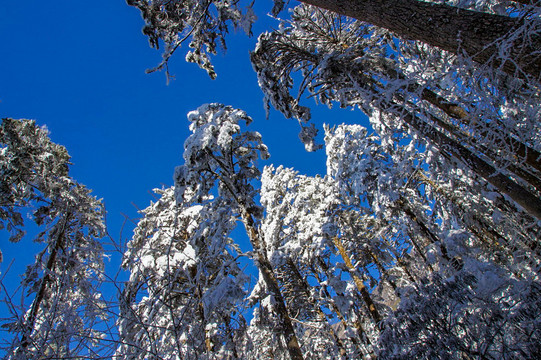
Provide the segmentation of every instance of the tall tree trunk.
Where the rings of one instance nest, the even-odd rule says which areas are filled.
[[[523,161],[541,173],[541,153],[537,151],[529,146],[514,138],[510,134],[503,133],[498,133],[498,137],[494,139],[494,145],[506,148],[510,148],[514,150],[514,154],[519,161]],[[456,119],[461,120],[461,123],[468,127],[471,126],[471,121],[469,113],[464,108],[457,104],[448,101],[427,88],[424,88],[421,94],[421,98],[427,101],[437,107],[448,115]],[[420,86],[418,85],[413,85],[413,91]],[[494,120],[501,123],[499,119]]]
[[[414,211],[407,201],[402,196],[396,203],[404,212],[413,223],[417,225],[418,228],[425,238],[429,240],[433,244],[439,243],[439,246],[441,253],[442,258],[447,261],[450,261],[445,245],[441,242],[439,237],[435,234]]]
[[[363,282],[357,274],[357,272],[340,238],[338,237],[333,237],[333,242],[338,250],[338,251],[351,275],[358,290],[369,311],[370,314],[376,324],[378,324],[382,319],[371,297],[371,296]]]
[[[493,55],[497,54],[497,46],[493,44],[512,30],[518,28],[522,23],[521,19],[462,9],[447,5],[411,0],[298,0],[304,3],[316,6],[336,13],[354,18],[389,30],[400,36],[410,39],[417,40],[442,49],[457,55],[461,49],[479,63],[484,65]],[[535,36],[526,43],[521,39],[515,40],[509,55],[512,61],[517,64],[521,70],[539,80],[541,69],[541,55],[535,54],[541,47],[541,37]],[[514,76],[517,70],[516,66],[510,61],[506,61],[503,65],[497,61],[490,64],[495,67],[502,66],[504,71]]]
[[[349,336],[349,339],[357,346],[359,350],[372,359],[376,358],[372,350],[364,351],[365,350],[362,345],[372,348],[372,344],[361,323],[361,315],[354,310],[356,318],[353,322],[353,326],[355,327],[355,332],[358,338],[363,343],[361,344],[353,337]],[[325,295],[329,300],[332,309],[343,324],[345,329],[349,328],[349,324],[334,301],[333,302],[332,297],[327,288],[328,286],[326,283],[324,284],[318,272],[313,264],[311,271],[322,288]],[[316,262],[328,278],[329,274],[329,269],[324,260],[319,257]],[[345,297],[345,293],[334,290],[338,296]]]
[[[509,154],[519,161],[516,162],[526,164],[533,169],[520,169],[513,164],[506,164],[506,167],[512,165],[516,171],[523,175],[518,175],[538,188],[541,180],[537,179],[535,173],[541,173],[541,153],[527,145],[516,139],[511,134],[505,133],[502,129],[492,141],[494,146],[506,149],[512,149],[512,153]],[[416,83],[411,83],[406,86],[405,90],[412,93],[418,93],[420,98],[444,112],[448,116],[458,120],[467,127],[471,128],[473,121],[469,112],[459,104],[452,102],[437,94],[433,91]],[[407,77],[395,69],[390,62],[382,66],[375,65],[374,68],[376,68],[389,78],[395,78],[407,81]],[[436,119],[439,125],[451,133],[459,135],[462,131],[457,131],[457,128],[438,119]],[[371,74],[364,74],[365,70],[362,67],[359,71],[360,76],[369,79]],[[499,119],[490,119],[490,121],[495,122],[504,128],[502,121]],[[479,146],[469,139],[469,143],[473,146],[477,147]],[[501,158],[497,154],[495,159],[490,155],[496,162]],[[401,96],[397,91],[395,96]],[[486,133],[481,135],[485,137]],[[529,171],[532,175],[527,174]],[[484,148],[483,152],[487,152]]]
[[[503,194],[507,195],[531,215],[541,221],[541,199],[530,192],[480,158],[468,149],[422,120],[411,114],[407,113],[401,116],[405,123],[418,132],[424,137],[430,140],[439,150],[445,156],[449,156],[465,164],[468,168],[491,184]],[[384,110],[390,110],[393,105],[383,104]]]
[[[471,145],[477,153],[482,154],[495,164],[500,163],[508,172],[513,174],[535,188],[539,192],[541,192],[541,179],[535,174],[533,169],[529,169],[525,166],[516,165],[508,160],[502,160],[499,155],[490,148],[482,144],[477,144],[475,138],[454,125],[446,122],[439,118],[429,113],[428,117],[439,127],[449,132],[454,140],[459,142]],[[500,141],[494,141],[494,145],[506,146]]]
[[[241,206],[241,212],[242,220],[245,226],[248,236],[256,254],[257,266],[261,273],[266,286],[274,298],[273,307],[278,317],[283,334],[286,341],[286,344],[291,360],[303,360],[303,355],[290,318],[288,314],[286,305],[280,289],[272,266],[266,254],[264,245],[260,234],[256,226],[252,216],[248,210]]]
[[[406,262],[405,264],[397,249],[393,245],[387,238],[385,235],[381,235],[382,240],[383,240],[390,250],[393,256],[396,260],[397,265],[404,271],[408,278],[413,284],[417,281],[412,274],[408,268]]]
[[[330,333],[332,340],[336,343],[340,353],[340,355],[348,359],[347,350],[340,338],[336,332],[330,324],[328,324],[327,317],[321,307],[317,304],[315,299],[310,295],[309,285],[292,259],[289,256],[286,261],[289,272],[295,283],[296,287],[300,290],[308,305],[310,305],[311,309],[314,309],[317,316],[316,321],[321,323],[325,322]],[[296,294],[291,294],[294,296]]]
[[[18,355],[21,351],[25,351],[31,343],[31,338],[40,308],[41,310],[42,301],[46,298],[50,283],[53,279],[51,274],[53,274],[56,264],[58,251],[60,251],[65,243],[65,233],[67,228],[70,215],[68,212],[62,219],[62,225],[57,230],[56,238],[52,247],[46,266],[44,273],[44,276],[40,283],[39,289],[33,302],[26,321],[25,324],[25,329],[22,336],[20,348],[17,350]]]
[[[392,288],[396,295],[397,286],[393,279],[389,276],[388,272],[380,261],[376,254],[373,253],[370,249],[366,249],[365,251],[368,256],[371,257],[378,270],[380,273],[380,278],[388,283]]]

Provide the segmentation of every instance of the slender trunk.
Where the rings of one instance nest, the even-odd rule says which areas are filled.
[[[385,280],[393,289],[396,294],[397,284],[392,280],[387,271],[383,265],[379,260],[379,259],[371,250],[367,249],[366,251],[367,253],[372,259],[376,265],[380,274],[381,279]]]
[[[69,213],[63,217],[61,226],[59,229],[46,265],[45,274],[42,280],[37,294],[32,304],[25,326],[25,331],[22,336],[20,349],[26,350],[30,344],[31,340],[30,338],[42,303],[45,298],[47,290],[52,279],[52,275],[56,262],[58,252],[62,247],[65,241],[65,233],[69,217]]]
[[[316,312],[317,316],[317,321],[321,323],[323,322],[327,323],[327,316],[313,298],[310,296],[309,285],[303,277],[298,268],[291,258],[287,258],[287,265],[296,284],[300,287],[307,302]],[[347,359],[348,359],[346,348],[334,329],[327,324],[327,328],[330,332],[331,338],[337,345],[341,355]]]
[[[253,248],[256,259],[256,264],[270,293],[273,297],[272,307],[276,314],[278,319],[280,328],[284,337],[289,355],[292,360],[303,360],[303,357],[299,342],[294,330],[291,319],[289,316],[284,298],[282,294],[273,268],[267,256],[265,244],[253,215],[243,202],[236,196],[240,192],[235,190],[231,180],[234,176],[235,172],[232,156],[228,165],[222,163],[207,149],[208,154],[222,165],[228,175],[225,177],[209,169],[226,187],[233,198],[238,205],[241,219],[245,227],[247,235]]]
[[[497,146],[509,148],[514,150],[514,154],[517,159],[522,161],[541,173],[541,153],[509,135],[510,134],[499,133],[497,138],[494,139],[494,145]],[[462,124],[469,126],[471,125],[471,121],[469,113],[459,105],[448,101],[436,94],[432,91],[425,88],[421,94],[421,99],[425,100],[443,111],[448,115],[456,119],[461,120]],[[496,120],[500,124],[500,120]]]
[[[389,248],[393,255],[396,260],[397,263],[402,269],[404,271],[411,282],[415,284],[416,280],[409,270],[407,266],[402,259],[402,258],[396,249],[387,238],[383,235],[382,234],[382,238],[385,243]]]
[[[347,321],[336,304],[332,301],[332,297],[327,289],[327,285],[323,285],[321,279],[316,270],[312,269],[312,271],[317,280],[321,285],[325,295],[330,301],[329,302],[333,310],[344,326],[346,330],[349,326]],[[361,315],[355,312],[355,315],[357,318],[353,323],[357,337],[363,342],[365,346],[371,347],[372,346],[371,342],[366,333],[360,321]],[[350,339],[358,348],[362,352],[366,355],[370,356],[371,360],[376,358],[373,352],[369,350],[365,352],[364,349],[355,338],[350,337]],[[321,258],[318,258],[318,263],[324,273],[328,273],[329,268]],[[337,291],[336,294],[339,296],[346,297],[342,292]]]
[[[410,229],[408,229],[408,236],[412,244],[412,245],[419,255],[428,269],[431,273],[435,272],[435,270],[426,257],[426,256],[422,248],[417,242],[416,238],[416,234]],[[419,275],[419,279],[423,276]]]
[[[431,120],[437,125],[451,134],[454,139],[462,143],[470,144],[475,150],[489,159],[496,164],[501,163],[503,168],[509,172],[520,178],[527,183],[532,186],[538,191],[541,192],[541,179],[526,168],[518,166],[508,160],[503,159],[492,150],[481,144],[476,144],[476,140],[471,136],[454,125],[450,124],[431,114],[428,114]],[[505,146],[500,139],[500,141],[494,141],[494,146]]]
[[[425,237],[433,244],[439,242],[440,244],[440,249],[442,258],[447,261],[451,261],[448,255],[447,250],[443,244],[439,240],[438,236],[433,233],[417,214],[412,209],[404,198],[400,198],[397,203],[404,212],[417,226]]]
[[[512,252],[516,250],[516,248],[510,244],[509,240],[503,235],[498,232],[486,219],[472,211],[459,199],[443,189],[425,175],[422,171],[418,171],[416,175],[420,181],[430,186],[439,194],[448,201],[454,204],[462,213],[462,215],[467,214],[477,225],[468,225],[468,228],[479,240],[488,244],[496,250],[503,251],[512,257]],[[524,246],[539,256],[541,254],[536,244],[526,244],[525,242]],[[487,237],[490,241],[486,241]]]
[[[463,163],[476,174],[483,178],[501,192],[511,198],[527,212],[539,220],[541,220],[541,200],[536,196],[499,171],[466,148],[430,125],[411,114],[407,113],[402,116],[405,122],[423,136],[431,141],[444,155],[449,156]]]
[[[357,274],[355,267],[353,265],[351,260],[344,247],[340,238],[334,236],[333,241],[338,251],[350,273],[359,292],[368,309],[371,316],[377,325],[382,319],[382,318],[377,309],[371,297],[371,296],[363,282]]]
[[[277,281],[274,271],[270,262],[267,257],[262,239],[253,219],[251,214],[245,208],[241,207],[242,215],[242,220],[245,226],[247,233],[256,255],[257,265],[263,277],[265,283],[274,298],[273,306],[279,320],[282,331],[286,341],[286,344],[291,360],[303,360],[303,355],[298,340],[295,334],[291,319],[288,314],[286,305]]]
[[[478,63],[485,64],[498,52],[498,47],[494,43],[512,30],[517,28],[523,23],[520,19],[463,9],[447,5],[411,0],[298,0],[304,3],[316,6],[336,13],[354,18],[391,31],[400,36],[410,39],[417,40],[442,49],[454,54],[464,51]],[[541,47],[541,39],[538,35],[526,41],[517,38],[511,47],[510,60],[502,64],[497,61],[491,62],[492,66],[499,68],[501,66],[505,72],[515,76],[517,69],[513,62],[518,65],[519,69],[539,80],[541,68],[541,56],[535,54]]]

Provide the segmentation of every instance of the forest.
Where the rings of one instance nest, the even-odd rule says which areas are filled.
[[[20,286],[12,293],[0,273],[0,296],[6,310],[0,317],[0,355],[5,359],[294,359],[536,359],[541,352],[541,4],[535,0],[300,0],[300,4],[278,0],[269,3],[270,14],[281,22],[278,28],[254,35],[251,28],[260,16],[249,2],[234,0],[127,0],[126,9],[140,11],[142,32],[162,57],[148,72],[163,72],[169,82],[182,81],[182,75],[170,72],[170,62],[180,57],[201,67],[203,76],[219,77],[212,60],[222,51],[227,58],[228,39],[235,30],[257,38],[257,46],[248,53],[268,112],[273,108],[299,125],[298,137],[307,152],[320,151],[326,154],[326,175],[311,176],[280,164],[266,162],[273,150],[250,124],[255,121],[245,110],[213,101],[187,113],[190,134],[183,144],[182,162],[174,170],[174,186],[154,190],[156,199],[142,211],[125,247],[107,231],[106,206],[70,174],[70,150],[50,139],[48,130],[32,120],[3,118],[0,127],[0,229],[14,243],[34,242],[42,247],[20,277]],[[315,107],[361,110],[371,125],[330,123],[321,126],[310,118]],[[104,265],[111,256],[122,260],[114,273]],[[115,252],[104,244],[119,243]]]

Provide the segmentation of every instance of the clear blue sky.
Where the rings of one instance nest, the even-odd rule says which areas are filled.
[[[71,175],[79,182],[92,189],[98,198],[103,198],[108,212],[109,231],[117,240],[124,213],[135,219],[137,212],[132,203],[143,210],[153,198],[148,193],[153,188],[172,185],[173,167],[182,163],[182,145],[188,134],[186,113],[204,103],[219,102],[245,110],[255,119],[250,128],[261,132],[271,154],[270,163],[292,167],[307,175],[325,172],[325,155],[323,149],[316,153],[306,153],[297,136],[299,128],[295,121],[285,119],[278,112],[272,112],[269,121],[265,119],[261,92],[249,60],[249,51],[254,48],[259,33],[278,24],[264,14],[272,8],[270,0],[260,1],[256,10],[260,19],[254,28],[254,38],[249,38],[241,32],[230,37],[227,54],[220,54],[213,58],[219,78],[213,81],[195,65],[184,63],[184,48],[172,59],[170,71],[177,78],[167,86],[164,73],[145,74],[145,70],[159,64],[161,52],[150,48],[146,38],[141,32],[143,22],[137,9],[127,6],[123,0],[101,0],[89,1],[61,0],[49,1],[0,1],[0,117],[30,118],[49,128],[52,140],[66,147],[72,157]],[[319,106],[313,113],[316,123],[364,122],[361,113],[339,109],[331,111]],[[0,267],[2,274],[15,254],[19,253],[24,243],[9,246],[6,233],[0,233],[0,245],[4,253],[4,262]],[[29,252],[26,260],[18,255],[15,264],[17,269],[34,256]],[[125,231],[124,238],[130,237],[130,231]],[[315,105],[311,100],[305,104]]]

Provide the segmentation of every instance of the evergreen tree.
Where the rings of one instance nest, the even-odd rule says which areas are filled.
[[[536,219],[541,217],[541,202],[536,189],[537,177],[527,163],[522,168],[512,157],[517,155],[511,148],[507,164],[502,166],[498,154],[503,152],[484,138],[479,145],[478,136],[463,135],[461,128],[448,125],[448,118],[436,109],[425,98],[417,99],[418,86],[410,87],[400,59],[393,61],[387,53],[393,46],[389,34],[357,22],[350,22],[330,14],[308,8],[298,7],[289,26],[261,36],[256,50],[252,55],[252,61],[259,77],[259,82],[266,95],[266,100],[288,117],[294,117],[304,123],[310,119],[309,109],[299,104],[299,100],[305,91],[317,96],[321,102],[330,106],[337,102],[343,107],[358,106],[369,116],[373,126],[388,144],[410,136],[418,142],[434,148],[454,166],[467,167],[504,194],[510,197]],[[309,132],[315,134],[314,129],[303,124],[303,129],[313,129],[300,133],[308,149],[314,149],[313,136],[302,136]],[[421,72],[419,78],[426,83],[425,88],[445,88],[439,80],[431,83]],[[486,125],[482,131],[491,139],[494,135],[492,121],[485,119]],[[302,70],[303,80],[295,90],[292,74]],[[520,125],[516,124],[514,130],[526,137]],[[516,99],[513,94],[509,94],[509,99]],[[412,56],[412,68],[416,61]],[[508,139],[510,143],[521,141]],[[470,130],[478,133],[479,129]]]
[[[140,220],[128,247],[123,266],[130,271],[130,280],[125,284],[121,305],[122,313],[118,321],[121,343],[115,354],[116,358],[149,359],[173,358],[186,359],[239,359],[236,339],[243,330],[240,309],[245,295],[244,286],[248,277],[239,269],[237,249],[228,236],[235,226],[234,219],[229,209],[218,202],[212,203],[205,199],[202,204],[186,202],[177,204],[173,187],[165,190],[155,190],[162,198],[143,211],[144,217]]]
[[[31,358],[52,359],[76,357],[97,357],[104,334],[100,327],[107,317],[107,309],[98,288],[104,277],[103,250],[100,240],[105,233],[103,204],[90,195],[90,191],[69,177],[69,156],[65,148],[50,141],[47,130],[39,127],[31,120],[3,119],[0,129],[0,200],[0,226],[11,232],[11,241],[20,242],[24,236],[23,210],[28,210],[39,231],[34,241],[42,245],[34,264],[30,264],[22,278],[20,294],[22,303],[10,303],[11,317],[2,325],[12,333],[11,345],[6,349],[7,359],[26,359]]]
[[[446,51],[452,54],[465,54],[479,64],[502,70],[511,75],[521,78],[531,78],[539,84],[539,77],[541,70],[541,58],[537,50],[541,45],[537,8],[529,6],[514,9],[520,16],[510,16],[503,11],[498,14],[471,9],[440,3],[415,0],[357,1],[344,2],[333,0],[302,0],[301,2],[342,15],[348,16],[388,30],[405,39],[417,40]],[[250,35],[251,24],[256,20],[250,5],[245,13],[240,10],[238,1],[210,1],[206,2],[178,0],[174,1],[152,0],[128,0],[128,4],[140,8],[146,24],[142,32],[148,36],[152,46],[157,48],[161,39],[165,44],[164,61],[158,68],[165,66],[171,55],[187,38],[191,37],[190,47],[196,49],[188,53],[187,60],[198,64],[209,72],[210,77],[216,76],[210,63],[209,55],[216,54],[217,42],[225,49],[225,35],[228,31],[228,24],[244,29]],[[287,4],[282,0],[275,0],[272,12],[275,17]],[[492,8],[486,5],[482,10]]]
[[[186,140],[184,156],[185,164],[177,168],[175,174],[175,188],[178,202],[188,199],[200,201],[212,195],[212,191],[216,191],[216,201],[221,202],[221,206],[227,206],[243,224],[253,248],[253,258],[261,276],[261,284],[264,288],[270,310],[276,318],[279,335],[291,359],[302,359],[302,353],[273,268],[265,251],[266,245],[259,228],[263,210],[255,203],[256,191],[251,183],[261,175],[256,165],[258,156],[264,159],[269,157],[266,146],[261,142],[261,134],[254,132],[241,132],[239,123],[243,121],[250,124],[251,120],[243,111],[217,104],[207,104],[188,115],[192,135]]]

